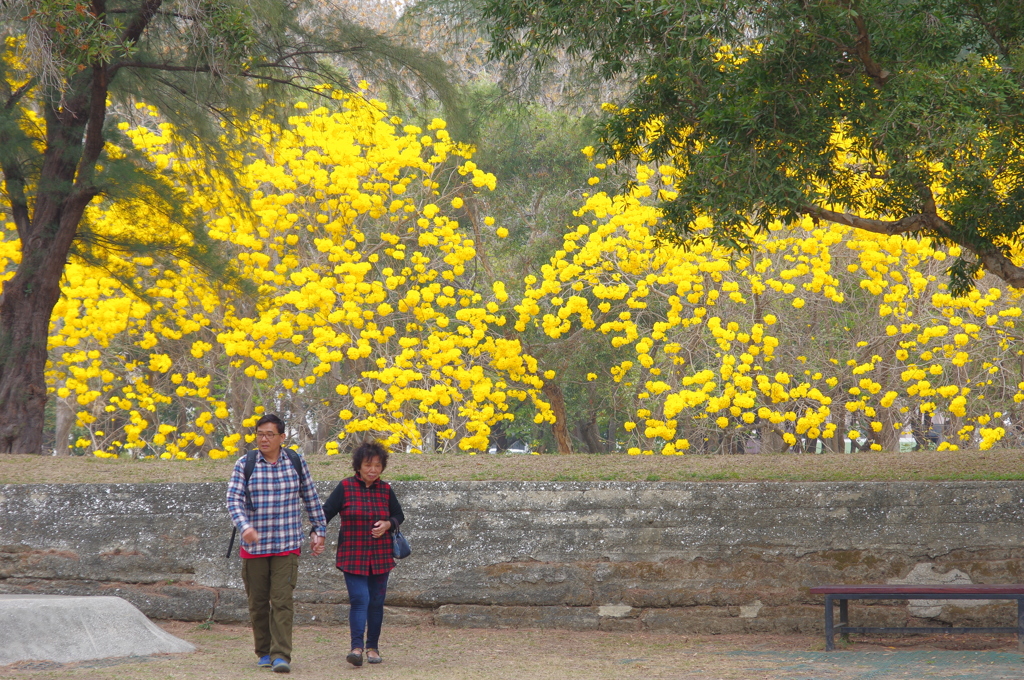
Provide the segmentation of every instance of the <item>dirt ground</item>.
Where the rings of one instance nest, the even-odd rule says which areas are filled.
[[[385,660],[381,665],[355,668],[343,661],[347,650],[347,629],[340,627],[297,627],[291,676],[316,680],[369,677],[381,680],[523,680],[657,678],[751,680],[755,679],[832,680],[919,678],[1002,680],[1024,677],[1024,664],[1012,636],[939,636],[871,639],[863,637],[836,652],[824,653],[822,637],[801,635],[771,636],[740,635],[692,636],[662,633],[575,632],[558,630],[458,630],[434,627],[388,627],[386,621],[381,650]],[[95,661],[63,666],[41,662],[24,662],[0,669],[0,678],[32,680],[52,678],[139,680],[229,680],[271,677],[269,671],[256,669],[249,628],[241,625],[214,625],[206,630],[194,623],[160,622],[165,629],[199,647],[195,654]]]
[[[989,480],[1024,479],[1024,450],[994,450],[981,452],[915,452],[893,453],[748,455],[731,456],[630,456],[625,454],[517,455],[504,454],[446,455],[393,453],[384,478],[392,480],[467,481],[499,480],[554,481],[806,481]],[[71,457],[0,455],[0,484],[55,483],[224,482],[229,478],[233,460],[135,460],[102,459],[91,456]],[[341,456],[315,456],[309,460],[315,480],[336,480],[351,474],[350,460]]]

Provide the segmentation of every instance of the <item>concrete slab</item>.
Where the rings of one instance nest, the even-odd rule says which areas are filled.
[[[67,663],[112,657],[139,656],[163,653],[184,653],[196,651],[193,645],[169,634],[154,624],[138,609],[122,598],[105,596],[79,597],[52,595],[0,595],[0,626],[4,639],[0,649],[0,666],[28,660],[50,661]]]

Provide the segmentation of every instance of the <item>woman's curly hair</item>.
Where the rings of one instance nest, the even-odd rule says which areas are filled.
[[[385,446],[376,440],[369,442],[365,442],[356,447],[352,455],[352,462],[354,471],[359,472],[364,461],[371,460],[375,458],[379,459],[381,464],[382,470],[386,469],[388,460],[388,452]]]

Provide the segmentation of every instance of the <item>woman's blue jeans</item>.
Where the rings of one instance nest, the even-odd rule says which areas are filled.
[[[351,635],[351,648],[378,648],[383,618],[383,610],[386,594],[389,573],[373,575],[359,575],[343,571],[349,598],[350,606],[349,618]],[[366,635],[364,646],[364,630]]]

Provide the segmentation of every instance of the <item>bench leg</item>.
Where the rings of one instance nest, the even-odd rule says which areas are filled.
[[[1024,651],[1024,599],[1018,597],[1017,602],[1017,631],[1018,651]]]
[[[835,647],[834,642],[833,609],[833,595],[825,595],[825,651],[834,651]]]
[[[848,603],[848,600],[844,599],[839,599],[839,624],[841,627],[845,626],[849,626]],[[840,638],[845,643],[849,643],[849,632],[842,632]]]

